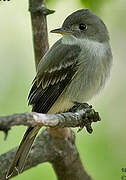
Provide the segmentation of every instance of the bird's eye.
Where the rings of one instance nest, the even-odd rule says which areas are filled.
[[[79,24],[79,29],[82,30],[82,31],[87,29],[87,28],[86,24]]]

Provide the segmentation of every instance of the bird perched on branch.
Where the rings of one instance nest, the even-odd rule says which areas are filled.
[[[68,111],[73,105],[74,107],[74,102],[78,102],[83,103],[88,101],[100,91],[104,87],[106,80],[109,76],[112,63],[112,57],[111,48],[109,42],[109,35],[106,27],[102,20],[87,9],[82,9],[73,13],[66,18],[61,28],[50,31],[53,33],[58,33],[62,35],[62,38],[57,41],[47,52],[38,64],[37,73],[35,78],[30,92],[28,97],[29,105],[32,105],[32,111],[40,113],[56,113]],[[41,127],[36,125],[35,127],[29,127],[26,132],[17,151],[13,162],[7,174],[7,178],[10,177],[15,169],[20,173],[23,169],[25,164],[26,159],[37,134]]]

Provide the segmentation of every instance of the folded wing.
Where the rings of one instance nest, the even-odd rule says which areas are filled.
[[[75,45],[65,45],[61,43],[61,38],[60,40],[56,42],[48,52],[47,52],[38,65],[37,74],[33,82],[33,85],[29,94],[28,98],[29,104],[33,107],[32,111],[44,113],[47,113],[51,107],[55,102],[60,95],[72,79],[78,68],[77,64],[77,60],[80,52],[80,47]]]

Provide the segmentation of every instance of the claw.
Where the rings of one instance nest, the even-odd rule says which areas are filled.
[[[71,111],[74,112],[78,110],[86,109],[85,110],[86,112],[82,118],[82,119],[79,123],[80,126],[77,132],[80,132],[85,126],[87,131],[87,132],[91,134],[93,131],[93,130],[91,126],[92,122],[96,122],[101,120],[101,119],[98,112],[94,112],[96,111],[93,109],[92,110],[92,105],[88,105],[87,103],[82,103],[74,102],[75,105],[72,107]]]

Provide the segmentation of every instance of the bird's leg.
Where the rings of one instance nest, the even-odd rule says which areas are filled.
[[[78,131],[78,132],[81,131],[85,126],[86,128],[86,129],[88,133],[92,133],[93,131],[92,127],[91,126],[92,122],[96,122],[101,120],[98,112],[94,112],[96,111],[93,109],[92,110],[92,105],[87,105],[89,104],[85,103],[74,102],[75,105],[68,111],[75,112],[77,112],[79,110],[85,110],[84,116],[83,116],[81,121],[79,123],[80,127]]]

